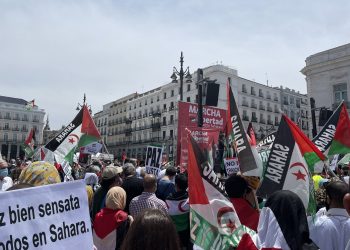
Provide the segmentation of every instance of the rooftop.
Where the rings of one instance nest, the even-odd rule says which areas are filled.
[[[18,98],[8,97],[4,96],[0,96],[0,102],[10,103],[22,105],[27,105],[28,102],[26,100]]]

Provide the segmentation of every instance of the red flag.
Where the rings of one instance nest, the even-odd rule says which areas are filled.
[[[33,141],[35,140],[35,131],[33,127],[30,131],[30,132],[27,138],[26,137],[25,143],[26,145],[30,145],[32,142]]]
[[[257,145],[256,140],[255,134],[253,128],[252,124],[253,123],[249,122],[247,130],[247,133],[250,139],[250,144],[251,146],[255,146]]]
[[[84,105],[83,110],[83,117],[81,131],[82,132],[87,135],[93,136],[99,138],[102,136],[100,134],[94,123],[93,119],[92,119],[90,114],[86,105]]]

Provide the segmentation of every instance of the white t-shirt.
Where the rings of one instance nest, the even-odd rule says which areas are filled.
[[[11,178],[9,177],[5,177],[1,180],[0,181],[0,192],[6,191],[9,188],[13,186],[13,182]]]

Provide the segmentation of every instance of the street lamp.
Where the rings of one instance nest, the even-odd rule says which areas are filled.
[[[189,70],[189,68],[188,66],[184,72],[183,67],[184,60],[183,53],[184,52],[181,52],[180,61],[180,70],[178,71],[176,67],[173,67],[173,73],[170,78],[172,79],[172,83],[177,83],[177,76],[179,76],[180,80],[180,101],[183,101],[183,87],[184,75],[186,79],[186,83],[191,83],[192,81],[192,77]]]
[[[87,106],[89,113],[92,114],[91,105],[88,105],[86,102],[86,95],[84,92],[83,103],[84,104],[81,104],[78,102],[76,110],[79,111],[83,106]]]

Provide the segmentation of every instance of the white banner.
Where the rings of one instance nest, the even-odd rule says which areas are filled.
[[[332,161],[331,161],[329,166],[332,171],[335,171],[336,166],[337,166],[339,155],[340,154],[336,154],[335,156],[334,154]]]
[[[161,147],[148,146],[147,148],[145,164],[147,174],[154,174],[156,177],[160,171],[161,164],[162,162],[162,158],[163,148]]]
[[[52,250],[73,249],[93,249],[92,232],[88,205],[86,188],[83,181],[75,181],[73,182],[63,183],[31,188],[23,189],[0,193],[0,249],[24,249],[48,249]]]
[[[94,143],[89,144],[84,147],[80,148],[82,149],[82,153],[87,154],[97,154],[102,148],[102,144],[101,144],[97,142],[92,142]]]
[[[240,171],[238,159],[236,158],[226,158],[225,160],[224,158],[224,163],[227,175],[229,176],[233,174],[238,173]]]

